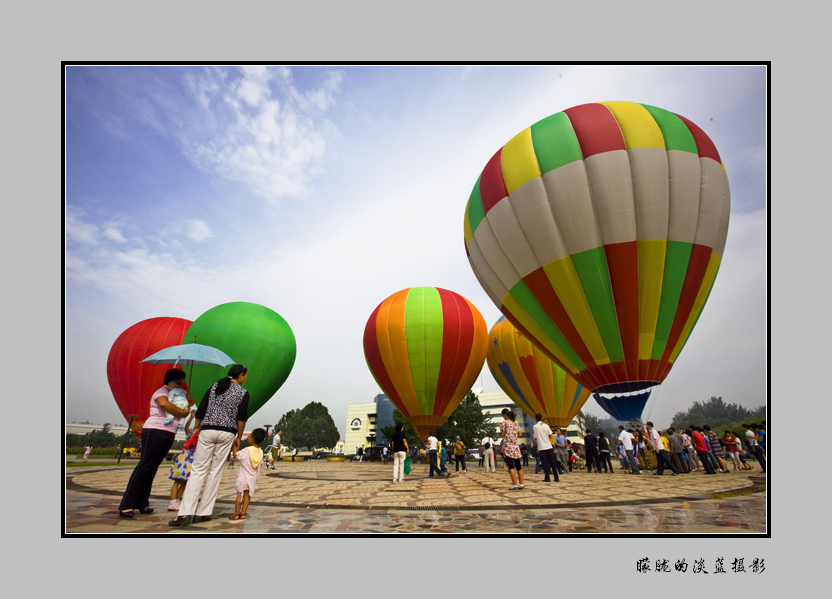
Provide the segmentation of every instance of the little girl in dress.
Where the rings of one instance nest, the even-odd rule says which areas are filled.
[[[190,416],[185,425],[185,433],[190,436],[183,446],[182,450],[175,460],[173,468],[171,468],[169,478],[174,481],[171,490],[168,511],[178,511],[185,488],[190,475],[196,447],[198,439],[198,433],[191,434],[190,426],[194,418],[196,411],[191,411]]]
[[[250,500],[256,490],[263,454],[260,445],[266,437],[266,431],[260,427],[252,431],[247,439],[248,446],[236,453],[236,459],[239,463],[239,468],[235,488],[237,495],[235,503],[235,513],[228,518],[232,520],[244,520]]]

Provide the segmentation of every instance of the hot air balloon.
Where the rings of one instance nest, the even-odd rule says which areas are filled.
[[[486,359],[491,373],[501,387],[523,411],[533,418],[539,413],[553,427],[568,427],[590,396],[590,390],[583,387],[519,332],[506,318],[501,316],[489,333]]]
[[[112,346],[107,359],[107,375],[109,384],[117,405],[127,421],[131,422],[129,415],[133,414],[137,416],[132,423],[132,430],[140,437],[143,423],[149,415],[151,395],[164,384],[164,374],[174,366],[167,364],[156,365],[142,362],[144,358],[164,348],[180,344],[187,329],[192,324],[190,320],[172,317],[158,317],[145,320],[131,326],[118,337]]]
[[[465,242],[470,264],[481,284],[507,319],[584,387],[625,407],[617,416],[640,417],[650,389],[665,380],[698,319],[715,280],[725,246],[730,208],[728,180],[717,149],[705,133],[688,119],[656,107],[628,102],[604,102],[574,107],[541,120],[512,138],[488,161],[468,200],[464,220]]]
[[[296,341],[290,326],[279,314],[267,307],[250,302],[231,302],[214,307],[199,316],[188,329],[182,343],[198,343],[219,349],[247,368],[248,375],[244,386],[249,393],[248,417],[250,417],[272,397],[288,378],[296,359]],[[206,391],[220,378],[227,374],[228,367],[202,365],[194,371],[189,383],[194,400],[200,403]]]
[[[402,413],[422,440],[426,440],[430,433],[444,423],[474,383],[484,364],[487,345],[487,329],[482,314],[466,299],[455,292],[433,287],[418,287],[403,290],[391,295],[374,310],[366,325],[364,335],[364,352],[368,366],[376,381],[391,401]]]

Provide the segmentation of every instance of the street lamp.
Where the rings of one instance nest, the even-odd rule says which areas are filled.
[[[128,443],[130,436],[132,432],[132,421],[139,416],[135,414],[128,414],[127,417],[129,420],[128,430],[122,443],[122,447],[117,460],[117,463],[120,464],[121,458]]]

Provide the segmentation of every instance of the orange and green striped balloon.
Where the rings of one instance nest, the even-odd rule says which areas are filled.
[[[590,396],[590,390],[578,383],[519,332],[506,318],[501,316],[489,332],[487,356],[488,367],[498,384],[524,412],[534,419],[538,413],[553,427],[568,427]]]
[[[587,389],[620,398],[652,388],[666,378],[697,321],[715,281],[726,242],[730,208],[729,180],[712,139],[689,120],[660,108],[630,102],[604,102],[577,106],[543,119],[512,138],[488,161],[467,202],[464,221],[465,246],[474,273],[497,307],[527,337]],[[632,417],[639,417],[644,404],[635,402]]]
[[[387,396],[403,414],[422,440],[426,440],[431,432],[443,424],[475,382],[484,364],[487,345],[487,328],[483,317],[473,304],[457,293],[435,287],[418,287],[401,290],[387,298],[372,313],[365,328],[363,344],[367,364],[376,381]]]

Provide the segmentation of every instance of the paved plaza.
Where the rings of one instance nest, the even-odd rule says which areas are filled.
[[[133,467],[122,465],[66,469],[66,534],[175,534],[371,534],[375,533],[526,534],[768,534],[766,476],[757,469],[713,475],[697,472],[676,476],[654,476],[650,470],[634,477],[617,468],[614,473],[587,473],[584,469],[560,476],[560,482],[543,483],[543,473],[534,474],[533,460],[524,470],[526,488],[513,492],[507,470],[500,464],[496,473],[487,473],[475,462],[468,464],[468,473],[456,473],[451,464],[451,478],[429,479],[427,465],[416,463],[404,483],[392,483],[392,464],[306,460],[302,462],[278,462],[276,471],[264,470],[244,522],[227,519],[234,511],[234,484],[237,468],[226,467],[212,520],[176,529],[167,525],[176,513],[166,511],[171,485],[168,462],[158,470],[150,503],[156,512],[127,519],[118,518],[118,505]],[[733,497],[713,498],[713,494],[741,490],[757,492]]]

